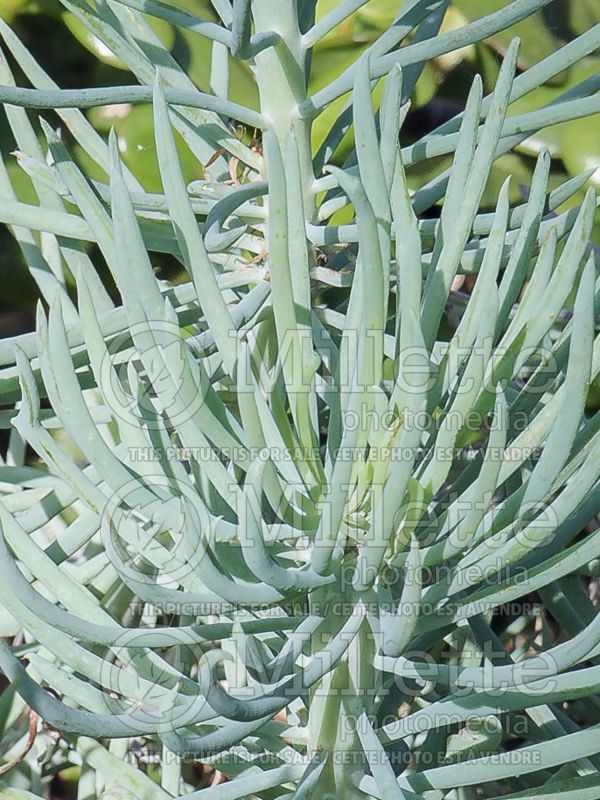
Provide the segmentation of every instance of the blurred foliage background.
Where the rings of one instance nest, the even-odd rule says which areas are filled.
[[[474,74],[481,73],[487,93],[492,90],[506,46],[513,35],[522,37],[521,66],[522,71],[600,21],[600,0],[556,0],[529,19],[487,41],[441,57],[427,65],[415,89],[411,109],[402,134],[407,143],[441,124],[463,108]],[[45,70],[64,89],[134,83],[135,79],[101,41],[88,32],[70,8],[68,0],[0,0],[0,17],[10,25]],[[600,185],[600,114],[585,120],[555,126],[524,142],[518,149],[499,158],[483,202],[490,207],[506,174],[512,174],[512,202],[522,201],[530,181],[535,157],[542,146],[549,147],[553,158],[552,186],[586,169],[596,169],[591,180]],[[397,0],[372,0],[319,44],[313,59],[312,90],[317,90],[341,72],[392,22],[402,4]],[[96,129],[105,133],[114,125],[123,158],[147,191],[160,191],[150,107],[121,105],[92,109],[86,113]],[[6,229],[0,230],[0,284],[3,288],[0,307],[0,336],[12,335],[32,327],[36,289],[22,262],[18,248]],[[208,91],[211,43],[197,35],[149,18],[164,43],[202,91]],[[600,51],[512,105],[510,113],[518,113],[542,106],[600,68]],[[4,116],[0,111],[0,148],[17,196],[25,202],[37,202],[31,184],[11,154],[15,145]],[[453,0],[444,22],[443,31],[461,27],[467,20],[479,18],[506,5],[505,0]],[[248,66],[230,63],[229,88],[232,100],[257,106],[257,92]],[[414,187],[421,185],[445,166],[443,157],[413,167],[408,176]],[[343,106],[343,98],[320,116],[314,130],[315,151]],[[203,178],[203,167],[182,144],[180,153],[187,180]],[[175,4],[215,20],[210,0],[178,0]],[[70,147],[91,177],[106,179],[74,141]],[[177,281],[178,267],[163,256],[155,264],[162,277]],[[352,145],[350,130],[336,158],[342,163]],[[336,5],[336,0],[319,0],[318,16]],[[29,85],[9,56],[9,64],[19,84]],[[48,121],[60,128],[59,118],[47,112]],[[595,230],[595,242],[600,245],[600,223]],[[239,135],[251,139],[252,132],[239,130]],[[575,196],[569,203],[578,205],[582,196]]]

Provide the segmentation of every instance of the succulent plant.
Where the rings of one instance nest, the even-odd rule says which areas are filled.
[[[542,148],[525,201],[511,204],[507,179],[490,214],[479,209],[495,160],[546,127],[600,113],[599,74],[586,78],[537,111],[510,116],[510,106],[599,47],[598,25],[519,73],[519,40],[510,42],[492,95],[475,78],[464,112],[412,144],[404,146],[402,129],[412,91],[427,63],[506,30],[547,6],[549,0],[517,0],[460,28],[440,33],[450,0],[418,0],[389,4],[393,18],[386,30],[331,82],[309,95],[312,49],[367,2],[343,0],[324,11],[315,0],[212,0],[218,23],[157,0],[62,0],[64,6],[140,83],[62,91],[35,61],[5,23],[0,23],[3,44],[33,88],[16,87],[7,60],[1,60],[0,97],[18,146],[17,161],[33,184],[39,203],[16,201],[6,169],[0,168],[0,221],[10,225],[41,294],[35,333],[0,341],[2,426],[10,431],[0,506],[0,568],[4,583],[0,668],[10,683],[0,713],[5,731],[29,709],[29,748],[41,718],[39,762],[19,761],[19,740],[7,731],[12,769],[40,794],[52,774],[77,766],[79,798],[310,798],[552,797],[600,797],[599,675],[600,625],[593,602],[600,531],[589,525],[600,508],[600,413],[586,410],[589,387],[600,371],[600,339],[595,334],[600,288],[590,237],[598,201],[591,187],[580,206],[563,210],[594,170],[549,188],[550,153]],[[85,108],[151,103],[161,193],[149,193],[123,163],[115,131],[105,141],[86,119]],[[149,16],[212,41],[211,93],[201,92],[164,46]],[[230,100],[229,67],[235,63],[254,78],[260,110]],[[310,144],[314,121],[341,97],[344,105],[316,153]],[[152,269],[156,252],[176,259],[188,274],[183,284],[160,280]],[[408,187],[411,171],[444,155],[453,162],[415,192]],[[212,765],[228,782],[198,789],[196,764]],[[187,186],[180,164],[182,146],[197,160],[199,177]],[[75,142],[95,163],[95,177],[86,176],[71,155]],[[44,147],[28,109],[54,109],[61,122],[40,118]],[[159,755],[157,770],[133,764],[142,747]],[[0,790],[2,798],[32,797],[17,779]],[[334,164],[350,127],[356,144],[342,166]],[[99,276],[103,264],[114,281],[116,295]],[[461,276],[470,276],[471,293],[457,291]],[[350,223],[335,223],[342,208],[352,214]]]

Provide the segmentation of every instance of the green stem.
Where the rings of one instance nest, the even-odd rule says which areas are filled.
[[[310,222],[316,219],[316,205],[312,185],[314,177],[311,148],[311,121],[300,117],[299,106],[307,101],[307,60],[299,26],[296,0],[254,0],[252,7],[256,32],[275,31],[281,38],[278,44],[259,53],[255,56],[256,75],[259,91],[262,116],[275,133],[282,155],[285,156],[287,142],[290,129],[294,132],[299,152],[303,185],[303,192],[305,216]]]
[[[367,620],[363,620],[358,633],[350,644],[344,659],[333,669],[311,690],[310,697],[308,726],[310,755],[316,752],[328,762],[319,779],[315,795],[322,799],[342,797],[346,800],[360,800],[365,796],[357,787],[355,774],[364,772],[362,761],[362,746],[356,730],[357,721],[363,713],[371,714],[373,706],[373,690],[376,684],[375,671],[373,667],[374,643]],[[318,629],[312,652],[322,650],[326,638],[335,636],[346,620],[340,613],[334,613],[338,600],[343,608],[349,608],[356,597],[351,594],[344,594],[331,599],[329,609],[325,611],[325,621]],[[323,608],[326,590],[320,590],[311,594],[311,606]],[[358,607],[354,605],[354,613],[358,613]]]

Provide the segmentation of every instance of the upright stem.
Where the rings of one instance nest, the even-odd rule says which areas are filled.
[[[362,745],[356,729],[357,722],[363,713],[372,714],[375,693],[379,686],[379,676],[372,665],[376,650],[376,643],[367,620],[363,619],[360,629],[349,644],[348,650],[342,661],[325,675],[320,682],[311,689],[308,713],[308,729],[309,755],[319,752],[322,759],[327,759],[327,764],[320,776],[313,796],[325,800],[340,798],[347,800],[364,800],[364,793],[356,787],[356,775],[364,773],[365,760]],[[350,592],[329,597],[329,604],[326,608],[327,589],[311,593],[311,609],[320,608],[325,617],[313,640],[312,653],[321,650],[326,641],[339,634],[340,629],[346,620],[336,609],[354,606],[353,613],[357,613],[356,596]]]
[[[311,188],[314,178],[311,147],[311,122],[299,117],[298,108],[307,97],[307,57],[301,41],[301,34],[298,21],[297,0],[254,0],[252,7],[256,32],[276,31],[282,38],[278,45],[266,49],[255,57],[256,73],[262,113],[275,133],[284,159],[290,128],[294,131],[299,152],[302,176],[305,214],[307,219],[314,220],[316,212],[315,199]]]

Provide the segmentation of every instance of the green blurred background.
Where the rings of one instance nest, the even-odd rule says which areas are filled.
[[[462,109],[475,72],[483,75],[486,91],[492,90],[508,40],[518,34],[522,41],[520,69],[525,69],[600,21],[600,0],[556,0],[528,20],[483,43],[441,57],[427,65],[417,85],[403,135],[407,143],[432,129]],[[13,28],[45,70],[64,88],[135,83],[135,79],[101,42],[83,27],[82,23],[57,0],[0,0],[0,14]],[[599,167],[593,179],[600,185],[600,114],[585,120],[556,126],[526,141],[519,149],[498,159],[483,202],[490,206],[505,176],[512,173],[512,202],[522,201],[536,157],[542,145],[549,147],[553,158],[552,186],[586,169]],[[373,0],[319,44],[314,54],[312,89],[318,89],[356,59],[357,55],[392,21],[402,4],[399,0]],[[107,133],[112,125],[117,131],[122,157],[148,191],[160,191],[153,134],[150,106],[121,106],[91,109],[87,116],[98,130]],[[32,325],[32,307],[38,295],[9,232],[3,226],[0,232],[0,335],[12,335]],[[208,91],[211,44],[198,35],[152,20],[162,40],[202,90]],[[511,106],[511,114],[542,106],[600,68],[599,52]],[[0,148],[18,197],[26,202],[38,202],[31,185],[11,154],[15,146],[4,116],[0,111]],[[507,0],[453,0],[442,27],[446,31],[505,6]],[[248,67],[232,62],[230,70],[230,92],[232,99],[256,106],[258,96]],[[414,187],[421,185],[446,165],[444,159],[437,159],[413,168],[408,176]],[[339,113],[343,100],[326,110],[314,128],[315,149]],[[187,180],[203,178],[203,168],[182,144],[181,156]],[[175,4],[214,19],[210,0],[179,0]],[[106,179],[75,142],[71,148],[90,176]],[[179,267],[162,257],[156,265],[161,275],[177,281]],[[319,0],[319,16],[335,5],[337,0]],[[19,84],[29,84],[9,57],[9,64]],[[352,145],[351,134],[344,141],[339,161]],[[48,112],[47,119],[59,128],[59,118]],[[595,231],[595,241],[600,245],[600,224]],[[577,204],[582,197],[576,195],[570,204]]]

